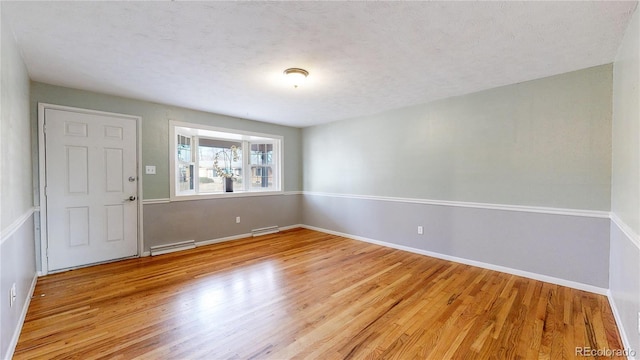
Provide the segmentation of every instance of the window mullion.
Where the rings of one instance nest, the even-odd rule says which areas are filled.
[[[192,160],[194,164],[194,172],[193,176],[194,186],[194,190],[196,195],[200,193],[199,186],[200,181],[199,176],[200,167],[199,166],[199,136],[194,136],[192,141],[193,143]]]
[[[249,141],[242,141],[242,145],[243,159],[246,159],[246,164],[243,164],[242,175],[243,173],[243,187],[245,191],[251,191],[251,168],[250,149],[250,145]]]

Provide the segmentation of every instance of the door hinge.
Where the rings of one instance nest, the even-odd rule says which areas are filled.
[[[44,189],[44,195],[45,197],[48,196],[48,186],[45,186]]]

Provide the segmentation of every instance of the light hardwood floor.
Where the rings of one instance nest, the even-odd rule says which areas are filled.
[[[296,229],[283,233],[239,240],[166,255],[129,260],[51,275],[39,279],[15,354],[16,359],[54,358],[99,359],[285,359],[296,358],[321,359],[376,358],[417,359],[553,359],[576,358],[576,347],[599,349],[622,349],[620,338],[606,297],[547,283],[432,258],[304,229]]]

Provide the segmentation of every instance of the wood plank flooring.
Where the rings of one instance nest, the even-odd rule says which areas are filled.
[[[603,296],[501,273],[432,258],[304,229],[296,229],[282,233],[212,245],[172,254],[129,260],[51,275],[39,279],[15,353],[15,359],[290,359],[559,359],[584,358],[576,355],[576,347],[598,349],[623,349],[607,298]]]

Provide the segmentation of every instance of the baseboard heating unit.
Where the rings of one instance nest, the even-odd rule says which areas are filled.
[[[170,244],[154,246],[150,247],[150,255],[153,256],[179,251],[190,249],[192,249],[196,247],[194,240],[188,240],[186,241],[178,242]]]
[[[252,236],[255,237],[270,234],[277,233],[280,231],[278,226],[269,226],[271,227],[266,227],[252,230]]]

